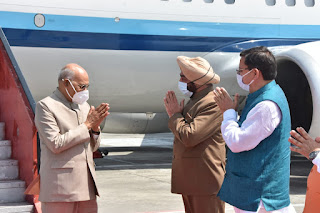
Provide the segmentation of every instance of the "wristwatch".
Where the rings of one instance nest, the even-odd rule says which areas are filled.
[[[319,152],[320,154],[320,150],[316,150],[318,151],[314,151],[309,154],[309,160],[311,161],[315,159],[317,156]]]
[[[98,132],[91,129],[91,132],[96,135],[99,135],[100,133],[100,131],[98,131]]]

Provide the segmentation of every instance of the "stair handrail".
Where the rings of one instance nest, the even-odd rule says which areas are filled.
[[[0,92],[2,96],[1,100],[3,105],[0,105],[1,114],[0,112],[1,122],[6,121],[6,135],[12,142],[12,157],[19,161],[19,178],[25,181],[27,186],[37,178],[38,176],[40,161],[40,156],[39,139],[34,121],[36,103],[30,91],[25,79],[11,50],[10,45],[3,30],[0,25],[0,59],[1,71],[0,76],[4,81],[0,82]],[[36,204],[38,201],[38,195],[27,195],[26,199],[28,202]]]
[[[35,109],[36,103],[25,80],[25,79],[12,52],[8,41],[2,29],[2,27],[0,27],[0,37],[3,44],[10,59],[14,67],[14,69],[17,75],[22,86],[24,92],[27,97],[28,100],[31,108],[33,111],[33,113],[35,113]]]

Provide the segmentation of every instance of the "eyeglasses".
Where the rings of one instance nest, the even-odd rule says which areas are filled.
[[[240,75],[243,70],[251,70],[248,68],[242,68],[240,69],[236,69],[236,73]]]
[[[81,90],[88,89],[89,85],[90,84],[78,84],[78,86]],[[75,91],[75,89],[71,81],[69,80],[71,79],[66,79],[66,80],[68,80],[70,84],[73,88]],[[63,79],[61,80],[64,81],[65,81],[65,79]]]
[[[88,89],[89,85],[90,84],[78,84],[78,85],[81,90]]]

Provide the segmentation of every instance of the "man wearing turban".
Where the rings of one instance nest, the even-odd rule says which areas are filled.
[[[177,61],[181,71],[180,74],[179,88],[183,94],[191,98],[184,107],[184,100],[179,104],[173,91],[168,91],[164,99],[165,107],[169,117],[168,125],[174,136],[172,170],[171,189],[172,193],[181,194],[183,199],[186,213],[225,213],[225,204],[217,196],[223,181],[225,170],[225,143],[222,137],[220,129],[222,119],[222,115],[217,104],[214,102],[213,85],[219,83],[220,78],[213,70],[208,61],[200,57],[192,58],[182,56],[178,56]]]

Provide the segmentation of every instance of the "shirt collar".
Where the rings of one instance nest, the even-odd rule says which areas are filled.
[[[261,94],[268,90],[272,87],[276,85],[276,84],[275,80],[272,80],[272,81],[264,86],[258,90],[248,95],[248,98],[255,98],[259,96]]]
[[[55,91],[54,90],[54,95],[56,95],[61,102],[65,104],[65,105],[70,107],[71,109],[75,109],[79,108],[78,105],[79,104],[76,104],[67,100],[65,96],[61,93],[58,87],[57,87]]]
[[[70,103],[66,98],[60,91],[58,87],[57,87],[55,91],[54,92],[55,95],[63,102]]]

